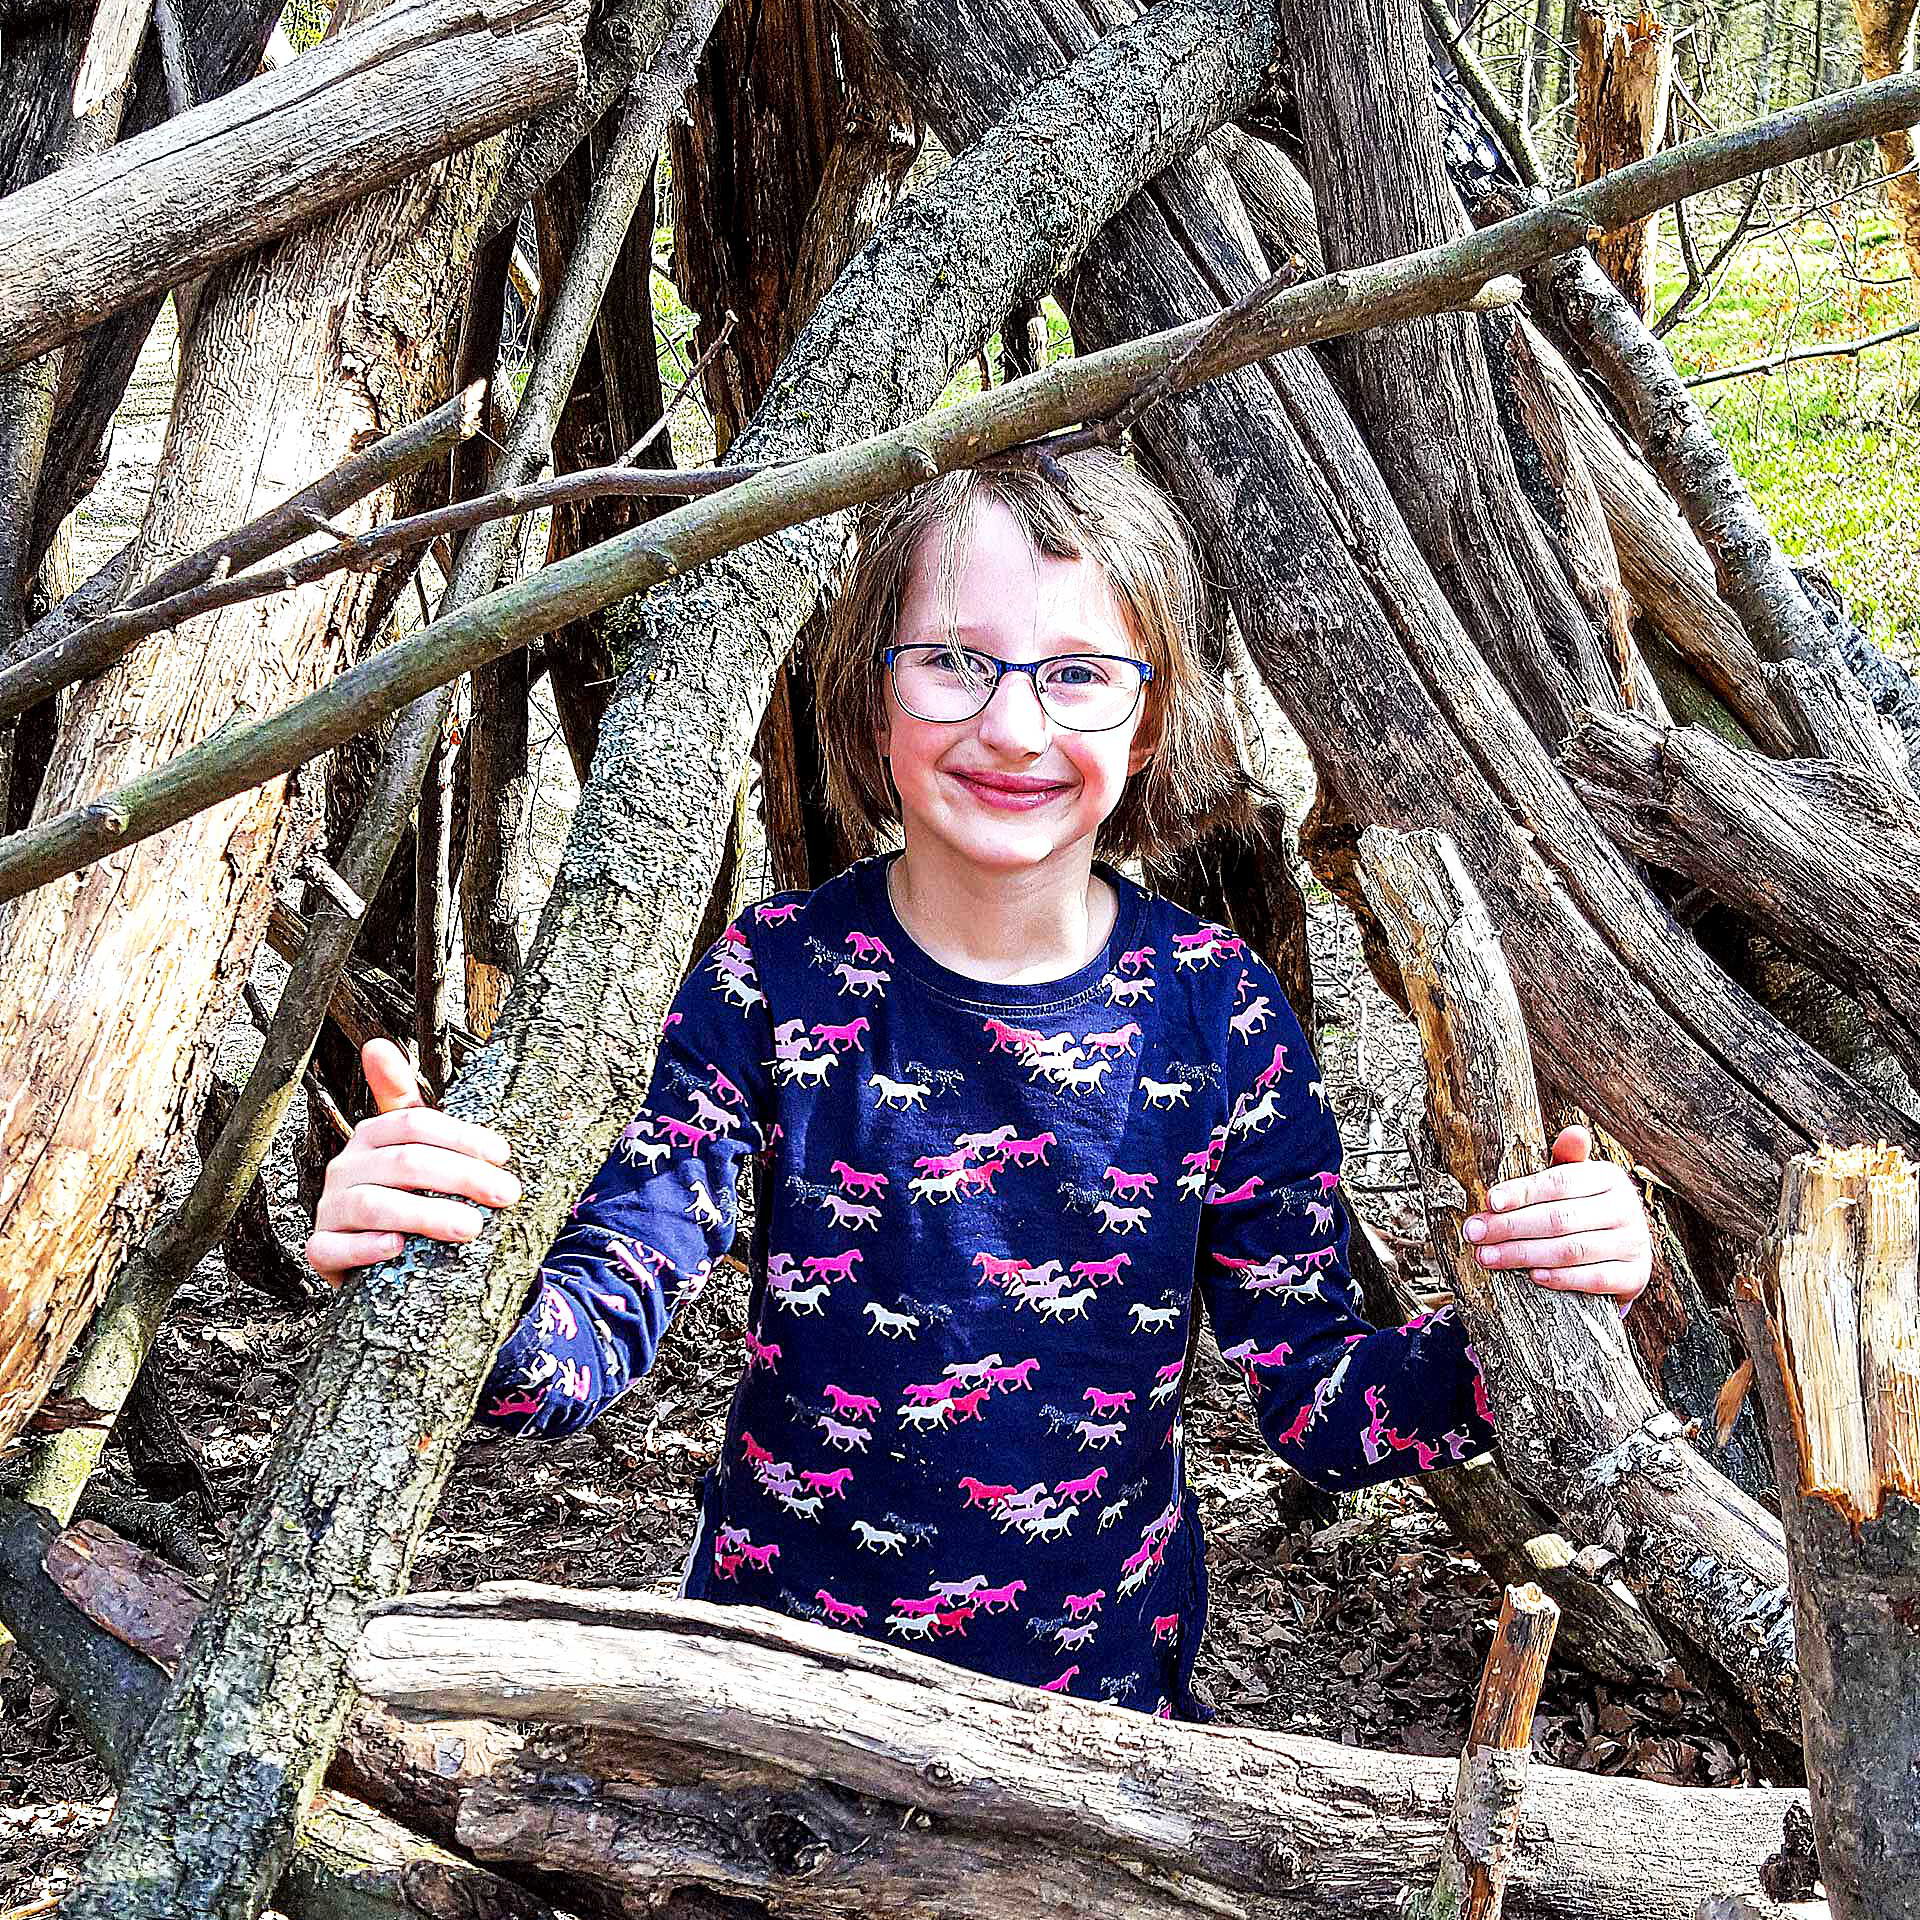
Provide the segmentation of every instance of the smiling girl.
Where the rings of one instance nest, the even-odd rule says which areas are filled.
[[[1035,1686],[1183,1719],[1212,1718],[1190,1683],[1206,1610],[1205,1545],[1185,1473],[1182,1406],[1202,1302],[1273,1449],[1320,1486],[1350,1488],[1472,1458],[1492,1437],[1485,1388],[1451,1308],[1377,1331],[1354,1308],[1337,1135],[1301,1030],[1271,969],[1234,936],[1138,886],[1114,862],[1167,852],[1246,809],[1223,683],[1203,659],[1200,577],[1172,507],[1118,455],[1090,449],[1049,466],[950,474],[868,513],[816,679],[832,806],[861,844],[898,824],[903,842],[808,893],[779,893],[749,909],[693,970],[667,1017],[648,1096],[547,1257],[525,1315],[498,1354],[475,1418],[520,1434],[573,1433],[646,1372],[672,1314],[697,1294],[734,1237],[741,1163],[760,1166],[743,1368],[682,1581],[684,1594],[813,1618]],[[381,1110],[331,1166],[308,1259],[329,1278],[394,1254],[404,1233],[470,1239],[485,1206],[518,1197],[500,1138],[424,1107],[398,1049],[375,1041],[364,1059]],[[1488,1264],[1630,1301],[1647,1281],[1650,1236],[1631,1183],[1567,1129],[1547,1171],[1509,1184],[1467,1228]]]

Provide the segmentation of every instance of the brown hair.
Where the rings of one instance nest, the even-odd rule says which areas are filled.
[[[1165,858],[1215,826],[1246,827],[1254,788],[1239,760],[1222,663],[1208,644],[1206,591],[1186,528],[1169,498],[1117,451],[1095,447],[1071,450],[1046,464],[957,470],[868,506],[858,518],[856,555],[835,601],[815,663],[816,711],[826,764],[828,801],[858,853],[870,851],[900,812],[877,744],[886,700],[881,650],[893,640],[915,556],[929,530],[941,529],[943,587],[976,507],[990,500],[1006,506],[1040,555],[1062,559],[1088,558],[1103,571],[1142,658],[1152,666],[1140,736],[1154,743],[1153,757],[1128,781],[1120,802],[1099,828],[1095,850],[1102,858]]]

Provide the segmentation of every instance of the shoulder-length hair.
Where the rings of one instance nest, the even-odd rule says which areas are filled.
[[[826,765],[828,802],[858,853],[871,851],[900,811],[877,744],[886,709],[884,647],[892,643],[914,560],[931,532],[941,534],[941,600],[950,611],[954,561],[977,507],[996,500],[1012,514],[1040,555],[1063,559],[1089,558],[1104,572],[1140,655],[1152,667],[1141,728],[1154,750],[1097,833],[1095,850],[1102,858],[1164,859],[1212,828],[1249,826],[1254,790],[1236,747],[1221,649],[1209,644],[1206,591],[1186,528],[1169,498],[1117,451],[1095,447],[1073,450],[1045,463],[956,470],[873,504],[857,520],[855,557],[834,603],[815,664],[817,722]]]

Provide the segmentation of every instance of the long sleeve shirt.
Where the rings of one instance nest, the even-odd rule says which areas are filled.
[[[1450,1309],[1378,1331],[1356,1314],[1337,1136],[1310,1051],[1274,974],[1236,938],[1100,865],[1120,903],[1111,938],[1086,968],[1045,984],[984,984],[943,967],[915,945],[892,913],[881,855],[807,894],[780,893],[748,910],[694,969],[668,1016],[648,1095],[546,1258],[527,1315],[501,1348],[475,1418],[520,1434],[572,1433],[645,1372],[674,1312],[697,1294],[734,1238],[736,1177],[750,1155],[762,1169],[747,1323],[721,1460],[706,1476],[687,1593],[708,1601],[753,1603],[905,1644],[1001,1677],[1185,1719],[1210,1718],[1189,1684],[1206,1610],[1205,1545],[1185,1472],[1182,1406],[1200,1296],[1271,1447],[1317,1485],[1345,1489],[1467,1459],[1491,1443],[1485,1387]]]

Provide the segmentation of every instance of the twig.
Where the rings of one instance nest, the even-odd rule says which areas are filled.
[[[621,457],[620,465],[631,468],[638,457],[666,428],[674,415],[695,390],[699,377],[707,365],[725,346],[737,323],[737,315],[728,308],[719,332],[697,359],[694,365],[661,415]]]
[[[1733,367],[1715,370],[1683,378],[1682,384],[1690,388],[1755,374],[1769,374],[1789,364],[1825,357],[1855,356],[1870,349],[1920,332],[1920,320],[1853,341],[1801,347]]]
[[[1529,133],[1494,86],[1465,38],[1465,30],[1458,26],[1446,0],[1420,0],[1431,29],[1445,45],[1462,82],[1485,118],[1501,139],[1509,158],[1528,188],[1540,188],[1547,177]]]
[[[204,584],[223,585],[228,576],[263,560],[310,533],[313,516],[332,515],[438,458],[473,434],[479,427],[484,388],[476,385],[353,457],[254,520],[174,563],[134,591],[130,608],[104,619],[93,618],[102,595],[114,591],[130,563],[130,550],[119,555],[25,635],[17,649],[0,655],[0,720],[83,678],[106,670],[140,638],[176,622],[151,620],[148,609],[162,608]]]
[[[539,635],[781,529],[853,506],[1034,440],[1072,421],[1103,418],[1181,359],[1183,388],[1276,353],[1367,327],[1485,303],[1499,276],[1534,267],[1689,194],[1920,118],[1920,77],[1907,73],[1636,162],[1564,197],[1420,253],[1282,288],[1232,336],[1196,358],[1191,351],[1220,325],[1218,315],[1098,353],[1074,358],[896,429],[765,473],[552,565],[392,646],[264,722],[217,736],[98,799],[0,841],[0,902],[79,868],[348,740],[419,695]]]

